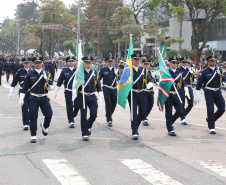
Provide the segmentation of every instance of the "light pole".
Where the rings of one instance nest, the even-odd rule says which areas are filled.
[[[17,51],[18,57],[20,53],[19,50],[20,34],[20,30],[19,27],[14,27],[18,29],[18,38]]]

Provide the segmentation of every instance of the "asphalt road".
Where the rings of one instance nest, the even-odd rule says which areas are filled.
[[[0,122],[1,126],[0,133],[0,184],[7,185],[65,184],[120,185],[128,184],[135,185],[144,185],[148,184],[159,185],[165,184],[170,185],[182,184],[187,185],[195,184],[199,185],[217,185],[226,184],[226,149],[225,145],[226,139],[226,112],[216,123],[216,135],[209,135],[206,120],[206,109],[204,97],[202,91],[200,97],[200,103],[193,108],[187,119],[188,126],[181,125],[179,121],[175,123],[175,130],[178,136],[174,137],[168,136],[165,124],[165,114],[159,111],[156,105],[157,87],[155,87],[155,105],[149,117],[149,126],[145,126],[141,125],[139,129],[139,141],[131,140],[130,115],[128,105],[125,111],[118,105],[113,116],[113,128],[107,127],[105,116],[105,108],[99,105],[98,110],[98,117],[95,122],[92,131],[89,142],[82,141],[80,126],[80,113],[76,118],[76,125],[73,129],[68,127],[63,87],[61,87],[57,99],[54,98],[54,92],[50,92],[49,95],[53,111],[53,116],[48,137],[43,136],[39,125],[38,128],[38,139],[36,144],[29,143],[30,135],[29,131],[24,131],[22,128],[21,110],[18,104],[18,86],[14,90],[14,94],[12,99],[8,100],[9,84],[5,82],[5,76],[3,76],[3,84],[0,88]],[[39,114],[38,124],[44,120],[41,111]],[[226,98],[226,92],[222,92],[224,97]],[[58,71],[56,78],[60,75]]]

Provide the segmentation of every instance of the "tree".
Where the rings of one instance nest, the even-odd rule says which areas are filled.
[[[215,21],[221,16],[226,13],[226,0],[179,0],[180,2],[185,4],[187,6],[189,15],[189,21],[190,19],[192,24],[193,40],[193,45],[195,53],[197,57],[197,63],[199,63],[202,52],[207,42],[207,36],[210,29],[214,22]],[[182,15],[183,8],[180,6],[175,5],[176,0],[151,0],[150,3],[153,7],[159,6],[159,5],[164,3],[168,6],[174,6],[174,10],[179,10],[174,12],[178,14]],[[204,19],[200,20],[200,16],[203,16],[204,14]],[[202,42],[202,44],[199,48],[199,42]]]
[[[104,44],[106,37],[108,37],[109,33],[111,29],[110,25],[111,19],[116,8],[120,6],[122,6],[122,4],[121,0],[110,1],[106,0],[88,0],[86,8],[84,10],[84,15],[85,19],[80,21],[81,28],[80,32],[85,35],[86,43],[86,44],[90,44],[93,45],[93,48],[96,48],[98,57],[99,56],[103,56],[103,54],[104,50],[109,48],[104,48]],[[77,22],[73,22],[73,27],[77,28]]]
[[[177,58],[178,55],[178,51],[174,50],[169,50],[171,51],[167,51],[167,56],[168,58],[176,56]]]
[[[72,40],[68,40],[64,42],[63,45],[64,49],[68,51],[70,49],[72,52],[73,50],[73,44]]]

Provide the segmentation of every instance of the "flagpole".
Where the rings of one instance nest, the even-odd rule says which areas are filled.
[[[131,121],[133,121],[133,90],[131,88]],[[130,34],[130,43],[132,40],[132,34]],[[132,68],[132,70],[133,70],[133,69]]]
[[[179,99],[182,105],[182,101],[180,96],[177,90],[177,89],[173,83],[173,86],[176,92]],[[159,50],[160,49],[157,49],[159,54],[163,61],[164,61],[162,56]],[[160,82],[161,82],[161,81],[160,80]]]
[[[84,89],[84,85],[82,85],[82,89],[83,99],[83,109],[85,109],[85,98]]]

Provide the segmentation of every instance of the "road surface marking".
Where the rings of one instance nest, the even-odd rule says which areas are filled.
[[[222,165],[223,164],[216,163],[213,161],[210,160],[206,161],[198,161],[199,164],[205,168],[209,169],[214,172],[220,175],[221,176],[226,177],[226,166]]]
[[[121,159],[120,161],[130,169],[136,173],[140,175],[148,181],[152,183],[154,185],[163,185],[161,184],[168,185],[183,185],[177,181],[174,180],[170,177],[166,175],[162,172],[156,169],[147,163],[144,162],[140,159]]]
[[[86,179],[79,174],[65,159],[58,160],[46,159],[41,160],[44,162],[44,163],[50,170],[60,182],[63,185],[73,184],[80,185],[90,185],[86,180]]]

